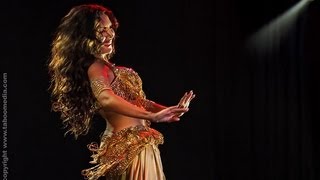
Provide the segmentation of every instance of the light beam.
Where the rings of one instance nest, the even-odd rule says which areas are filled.
[[[289,31],[295,23],[299,16],[306,8],[309,3],[313,1],[314,0],[302,0],[293,6],[287,11],[280,15],[275,19],[261,28],[261,29],[252,35],[249,39],[247,43],[247,47],[252,50],[255,50],[255,52],[260,53],[267,53],[273,49],[279,46],[282,40],[285,38]]]

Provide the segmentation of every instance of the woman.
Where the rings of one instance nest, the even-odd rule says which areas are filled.
[[[104,176],[107,179],[119,179],[160,180],[165,179],[162,167],[158,145],[163,143],[163,137],[161,133],[151,128],[150,123],[170,122],[179,121],[179,117],[188,111],[188,105],[195,96],[192,91],[185,93],[177,106],[166,107],[147,99],[142,89],[142,81],[136,72],[130,68],[116,66],[109,61],[115,52],[115,33],[118,27],[117,19],[109,9],[100,5],[92,4],[74,6],[67,15],[63,17],[53,39],[49,70],[51,77],[52,110],[60,112],[65,128],[76,137],[87,134],[94,114],[98,113],[106,120],[107,126],[99,144],[93,142],[87,146],[93,153],[93,167],[83,170],[82,173],[87,179],[94,180]]]

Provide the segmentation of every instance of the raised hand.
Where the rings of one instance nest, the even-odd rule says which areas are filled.
[[[189,108],[188,107],[191,101],[195,96],[195,95],[192,90],[190,91],[185,93],[184,95],[180,100],[178,104],[178,108],[179,107]]]
[[[178,121],[181,119],[177,116],[175,115],[179,114],[184,113],[188,111],[188,108],[185,108],[176,106],[172,106],[167,108],[166,108],[156,113],[155,114],[153,120],[153,121],[158,123],[163,122],[171,122]]]
[[[190,91],[185,93],[181,99],[180,100],[177,106],[183,108],[188,108],[192,99],[194,99],[195,95],[192,90]],[[184,112],[182,113],[177,113],[176,115],[177,117],[181,117],[184,113]]]

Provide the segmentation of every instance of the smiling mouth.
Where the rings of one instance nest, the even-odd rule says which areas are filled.
[[[108,46],[112,45],[112,42],[107,42],[109,43],[103,43],[104,46]]]
[[[108,46],[112,44],[112,40],[106,40],[103,42],[103,46],[104,45]]]

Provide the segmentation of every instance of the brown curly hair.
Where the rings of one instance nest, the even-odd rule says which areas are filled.
[[[92,119],[97,110],[96,101],[92,93],[89,80],[87,73],[88,68],[94,61],[97,54],[99,54],[101,43],[97,39],[95,34],[97,25],[99,24],[101,14],[105,13],[109,18],[112,23],[112,28],[116,31],[118,24],[117,20],[113,14],[112,11],[105,7],[95,4],[88,4],[73,7],[66,16],[63,17],[54,35],[51,48],[51,56],[48,63],[48,68],[51,81],[49,89],[51,93],[52,107],[52,111],[61,112],[61,117],[64,126],[67,130],[66,135],[69,131],[77,139],[79,135],[86,135],[89,131]],[[114,53],[114,49],[112,54],[109,57],[110,59]]]

